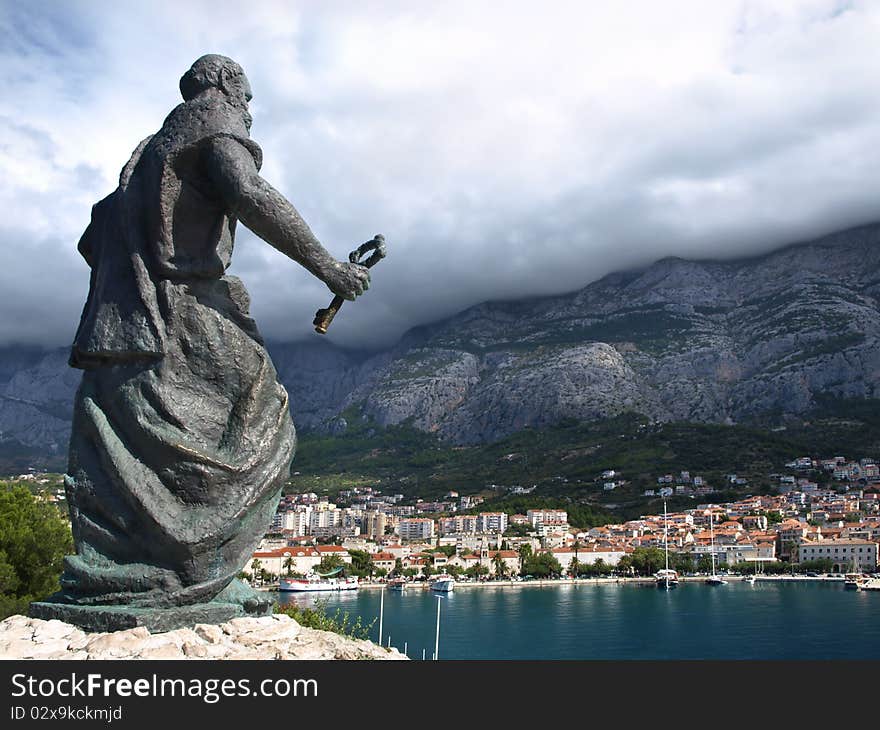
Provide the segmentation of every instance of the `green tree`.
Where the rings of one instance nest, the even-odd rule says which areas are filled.
[[[285,560],[283,566],[286,572],[286,576],[292,576],[294,561],[292,556],[288,556]]]
[[[557,559],[549,552],[542,552],[534,554],[525,561],[523,570],[528,574],[540,578],[553,577],[557,577],[562,574],[563,570]]]
[[[502,578],[507,574],[507,565],[499,550],[497,551],[493,557],[492,561],[494,568],[495,575]]]
[[[532,557],[533,553],[531,545],[527,543],[522,543],[517,551],[520,559],[520,574],[524,575],[528,574],[525,568],[526,562]]]
[[[464,571],[467,576],[477,579],[482,576],[489,574],[489,568],[481,563],[476,563],[468,568]]]
[[[349,553],[352,559],[350,570],[351,574],[361,578],[371,578],[375,571],[375,567],[371,556],[368,552],[359,550],[351,549]]]
[[[689,573],[694,571],[694,563],[692,555],[688,553],[674,553],[670,555],[670,566],[680,573]]]
[[[343,568],[343,574],[346,574],[344,569],[348,566],[339,555],[325,555],[318,564],[315,570],[319,573],[329,573],[339,568]]]
[[[643,576],[647,576],[652,575],[665,566],[665,555],[663,550],[655,547],[637,547],[631,555],[631,564],[634,568],[636,573]]]
[[[595,575],[601,576],[610,573],[612,569],[612,566],[608,564],[601,558],[597,558],[591,566],[593,570]]]
[[[454,556],[456,552],[456,547],[452,545],[437,546],[428,552],[444,554],[448,559]]]
[[[25,486],[0,482],[0,619],[18,613],[25,613],[30,602],[45,598],[60,589],[59,578],[63,568],[63,557],[73,552],[73,542],[70,526],[58,508],[50,503],[37,500]]]
[[[275,580],[276,576],[267,570],[260,568],[260,579],[262,583],[269,583]]]

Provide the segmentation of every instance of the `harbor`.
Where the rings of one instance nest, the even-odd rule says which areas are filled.
[[[437,629],[437,605],[441,606],[439,653],[442,659],[866,659],[874,659],[880,652],[880,626],[876,622],[880,593],[845,591],[842,578],[773,576],[750,583],[732,576],[728,585],[715,588],[703,584],[703,576],[684,577],[677,591],[654,590],[652,579],[584,579],[576,581],[506,581],[456,584],[454,592],[441,596],[429,590],[407,588],[401,592],[374,590],[381,585],[365,585],[367,589],[323,596],[328,612],[339,610],[361,617],[366,624],[376,619],[370,639],[378,641],[380,602],[383,610],[382,644],[393,646],[413,659],[431,658]],[[278,602],[311,605],[315,596],[279,594]],[[827,617],[836,617],[832,628]]]

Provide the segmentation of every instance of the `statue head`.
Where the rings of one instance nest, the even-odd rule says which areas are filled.
[[[225,94],[233,105],[246,108],[252,97],[251,87],[245,74],[240,65],[228,57],[216,54],[207,54],[196,60],[188,71],[181,77],[179,87],[184,100],[188,101],[210,89],[216,89]]]

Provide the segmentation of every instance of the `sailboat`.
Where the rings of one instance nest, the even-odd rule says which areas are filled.
[[[756,576],[758,568],[758,564],[756,560],[755,565],[755,572],[748,576],[744,579],[746,583],[753,584],[756,582]]]
[[[712,572],[711,576],[706,579],[705,584],[714,586],[721,585],[728,583],[722,577],[716,574],[715,563],[714,530],[714,515],[710,510],[710,536],[711,544],[710,551]]]
[[[854,556],[851,566],[850,573],[845,574],[844,589],[849,590],[857,590],[861,589],[865,582],[864,578],[861,573],[857,571],[856,561]]]
[[[664,499],[664,535],[665,557],[665,568],[656,572],[654,575],[657,587],[669,590],[676,587],[678,583],[678,575],[675,570],[669,568],[668,533],[668,520],[667,513],[666,502]]]

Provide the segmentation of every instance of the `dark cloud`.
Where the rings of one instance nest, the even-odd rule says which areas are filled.
[[[265,151],[264,176],[292,201],[321,240],[338,258],[379,231],[386,235],[390,256],[374,269],[373,286],[362,299],[345,305],[328,338],[359,347],[386,344],[410,327],[482,301],[569,291],[614,270],[642,265],[668,255],[716,259],[748,254],[879,218],[877,200],[880,193],[880,101],[869,69],[880,67],[880,50],[873,32],[880,20],[877,4],[812,0],[798,3],[690,2],[611,4],[555,3],[539,11],[532,3],[434,5],[204,2],[138,5],[97,2],[36,5],[25,14],[7,5],[0,11],[0,29],[18,39],[0,52],[0,77],[7,92],[0,108],[0,204],[14,215],[0,231],[0,283],[7,293],[0,340],[66,342],[77,322],[88,274],[74,250],[91,204],[111,190],[120,168],[139,139],[156,129],[177,100],[177,78],[204,52],[224,52],[243,63],[255,91],[253,136]],[[278,339],[312,338],[311,317],[331,299],[324,284],[242,229],[232,267],[251,291],[254,315],[266,335]]]

